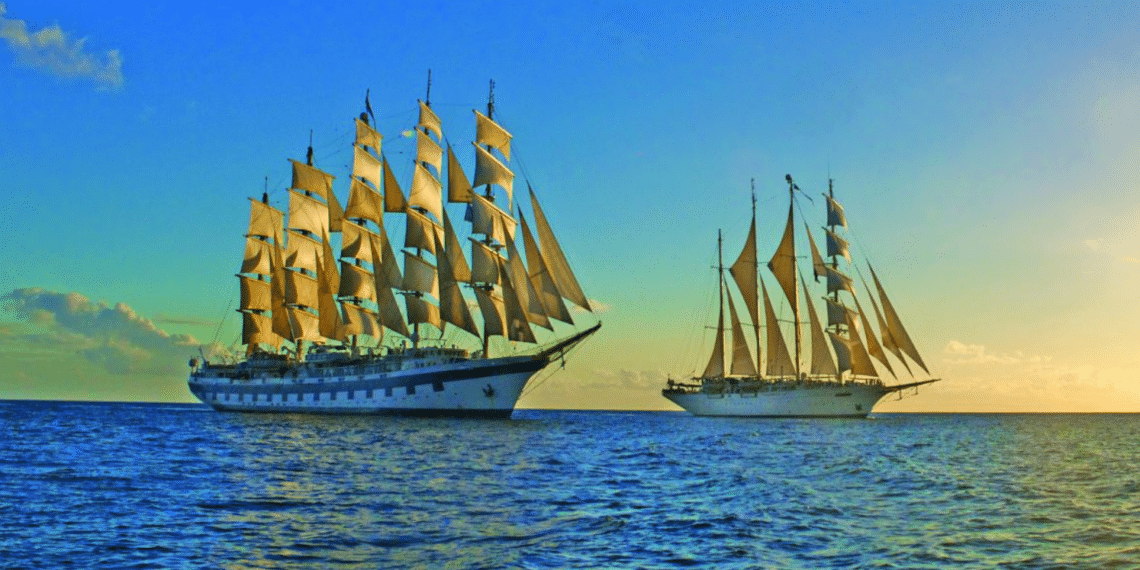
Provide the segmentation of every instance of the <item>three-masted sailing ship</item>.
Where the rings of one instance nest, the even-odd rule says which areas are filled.
[[[334,176],[313,164],[311,145],[305,163],[293,159],[287,213],[269,204],[268,195],[253,199],[243,261],[239,273],[242,353],[218,361],[192,358],[189,388],[198,399],[218,410],[509,417],[529,380],[599,329],[600,323],[557,338],[555,328],[575,325],[566,301],[590,312],[590,306],[528,182],[534,233],[520,208],[512,215],[514,175],[509,166],[513,136],[494,119],[493,83],[486,114],[474,109],[474,180],[470,182],[430,103],[430,81],[427,99],[419,102],[418,122],[403,135],[416,138],[409,192],[406,197],[382,148],[370,103],[355,121],[347,204],[342,208],[334,190]],[[471,226],[467,243],[471,263],[444,201],[461,205]],[[404,226],[403,249],[394,249],[387,226]],[[540,344],[535,327],[554,339]],[[470,349],[455,345],[457,335]],[[332,238],[339,234],[339,256]]]
[[[888,352],[914,377],[909,360],[929,376],[929,372],[871,266],[867,265],[880,301],[868,296],[878,328],[877,336],[857,295],[854,281],[849,274],[860,270],[853,264],[848,242],[840,228],[848,228],[844,209],[835,198],[831,181],[825,198],[826,212],[825,233],[827,260],[820,254],[810,228],[805,224],[811,253],[813,281],[826,280],[826,295],[812,296],[800,270],[795,245],[795,193],[801,190],[788,174],[790,203],[785,229],[776,251],[766,266],[786,298],[792,313],[790,324],[778,319],[760,272],[757,253],[755,199],[753,195],[752,223],[742,253],[728,269],[754,327],[755,360],[725,277],[720,237],[718,233],[718,278],[719,314],[712,354],[702,374],[682,381],[670,379],[662,395],[696,416],[819,417],[866,417],[883,396],[937,381],[929,377],[896,384],[886,384],[872,359],[893,377],[895,373]],[[827,326],[823,326],[814,304],[821,301],[826,304]],[[810,355],[805,348],[801,331],[805,323],[810,331]],[[785,325],[790,325],[794,349],[790,352],[784,334]],[[725,304],[731,325],[726,351]],[[760,323],[761,302],[764,313],[763,328]],[[869,290],[860,272],[863,290]],[[807,323],[801,320],[806,307]],[[842,259],[852,268],[841,267]]]

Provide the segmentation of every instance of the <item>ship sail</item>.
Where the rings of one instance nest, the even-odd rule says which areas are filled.
[[[804,279],[795,250],[795,195],[799,188],[788,175],[790,202],[783,233],[767,266],[791,306],[792,320],[779,320],[757,265],[755,195],[753,199],[753,217],[743,250],[729,270],[754,323],[759,325],[758,303],[763,300],[765,343],[756,329],[757,358],[754,366],[732,292],[725,292],[724,266],[719,265],[717,330],[713,350],[703,373],[691,382],[670,380],[661,395],[698,416],[779,416],[865,417],[883,396],[939,380],[929,379],[894,385],[884,384],[875,365],[880,364],[895,375],[885,351],[892,351],[906,367],[908,358],[926,369],[872,269],[884,315],[880,311],[874,295],[869,297],[879,325],[880,336],[872,329],[870,316],[863,308],[851,275],[857,274],[849,240],[845,212],[829,191],[825,196],[827,225],[821,229],[827,257],[822,256],[809,224],[803,223],[810,250],[810,262],[815,283]],[[809,327],[810,351],[801,342],[801,323]],[[794,353],[784,339],[789,328],[794,336]],[[807,307],[807,323],[800,322],[801,303]],[[726,375],[726,350],[732,354]],[[813,294],[812,290],[825,289],[827,295]],[[817,312],[817,303],[826,309],[826,314]],[[726,340],[726,319],[731,326]],[[868,294],[864,280],[862,294]],[[841,268],[841,259],[850,266]]]
[[[757,373],[756,367],[752,360],[749,348],[745,339],[742,327],[731,295],[727,295],[729,313],[731,317],[733,348],[731,366],[731,374],[741,376],[755,377]]]
[[[552,276],[555,283],[562,296],[587,311],[591,311],[590,303],[586,298],[557,241],[538,202],[534,191],[530,189],[530,195],[540,246],[541,255]]]
[[[796,284],[796,261],[795,257],[793,205],[790,203],[787,222],[783,236],[768,266],[784,293],[791,306],[793,318],[792,324],[795,343],[795,360],[792,368],[795,375],[799,374],[799,358],[801,342],[800,338],[798,294]]]
[[[788,377],[797,375],[797,368],[794,364],[790,355],[765,286],[761,280],[761,288],[765,309],[766,320],[768,363],[766,372],[769,377]]]
[[[238,312],[242,314],[242,343],[247,345],[247,352],[256,351],[261,344],[279,347],[283,338],[273,330],[273,316],[278,314],[277,306],[276,289],[273,282],[275,253],[280,246],[283,213],[262,202],[251,199],[251,214],[242,265],[238,274],[240,289],[240,301]]]
[[[591,309],[532,190],[531,204],[536,226],[527,227],[521,207],[516,217],[509,212],[515,176],[509,165],[513,136],[493,119],[490,104],[486,114],[474,110],[474,185],[486,188],[477,194],[454,149],[443,137],[442,122],[427,101],[420,101],[414,132],[414,156],[407,196],[382,150],[383,136],[369,120],[371,106],[355,120],[347,200],[343,209],[333,188],[337,177],[313,165],[311,146],[306,161],[290,160],[292,174],[285,213],[268,205],[268,200],[252,201],[249,230],[239,277],[244,343],[250,352],[266,347],[279,348],[284,341],[296,342],[298,355],[302,340],[319,344],[357,342],[356,336],[367,335],[383,339],[384,330],[419,342],[418,326],[429,323],[442,331],[449,324],[481,340],[494,335],[516,342],[537,343],[531,325],[554,331],[553,320],[574,324],[564,300]],[[464,254],[459,236],[444,206],[446,202],[466,203],[472,227],[470,262]],[[395,251],[385,227],[385,216],[399,214],[404,222],[404,247]],[[471,314],[463,287],[470,287],[480,308],[483,324]],[[493,191],[505,193],[506,209],[497,204]],[[521,222],[524,226],[523,237],[516,230]]]
[[[513,136],[493,119],[493,92],[485,114],[475,111],[472,155],[461,157],[443,135],[442,123],[425,96],[415,126],[395,141],[410,162],[391,163],[382,151],[383,140],[366,93],[365,111],[353,120],[353,147],[336,151],[348,174],[340,179],[314,165],[311,145],[304,161],[290,160],[292,177],[278,208],[269,205],[269,184],[260,201],[253,200],[237,278],[242,344],[247,355],[208,361],[191,360],[189,387],[197,398],[219,410],[508,417],[531,378],[599,329],[600,323],[557,339],[554,321],[573,324],[564,299],[590,307],[532,193],[538,240],[525,225],[522,238],[515,229],[524,220],[521,206],[513,216]],[[470,236],[452,223],[451,203],[464,204],[463,220],[472,222]],[[343,184],[348,197],[342,209],[334,184]],[[474,166],[475,191],[461,161]],[[407,170],[403,188],[395,173]],[[470,297],[479,305],[479,314],[472,314]],[[465,256],[465,241],[471,241],[471,258]],[[488,341],[497,335],[495,351],[492,355]]]
[[[750,318],[754,328],[757,351],[757,366],[762,362],[762,353],[760,346],[758,267],[755,212],[753,212],[753,218],[745,244],[740,254],[729,270],[740,291]]]
[[[901,350],[913,359],[924,371],[929,372],[921,357],[889,300],[873,268],[868,265],[878,291],[883,310],[886,316],[887,327],[893,340]]]
[[[715,337],[713,350],[708,363],[702,375],[703,378],[716,378],[724,376],[724,320],[723,305],[721,305]]]
[[[813,303],[809,302],[807,304],[811,333],[812,356],[809,368],[811,374],[818,375],[836,376],[838,372],[827,346],[828,342],[818,317]],[[805,299],[811,300],[805,280],[801,279],[801,283]]]
[[[549,317],[568,324],[573,324],[572,318],[552,277],[536,241],[520,211],[519,218],[522,232],[527,263],[527,271],[542,304],[544,311]]]

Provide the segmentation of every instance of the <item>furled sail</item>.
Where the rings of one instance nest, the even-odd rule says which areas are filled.
[[[592,311],[589,303],[581,289],[562,251],[532,190],[530,194],[540,247],[541,255],[550,271],[556,285],[563,297],[587,311]]]

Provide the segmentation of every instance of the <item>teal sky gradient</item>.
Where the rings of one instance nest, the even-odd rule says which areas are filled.
[[[848,213],[854,251],[874,264],[932,372],[948,379],[913,398],[880,404],[877,410],[1140,411],[1140,304],[1131,287],[1140,275],[1140,38],[1136,3],[776,3],[744,8],[740,3],[491,3],[297,2],[213,4],[106,2],[8,1],[0,12],[0,183],[4,197],[0,295],[31,286],[128,308],[162,333],[232,343],[240,325],[233,312],[249,197],[261,194],[267,175],[272,198],[282,205],[291,157],[302,160],[312,130],[317,164],[338,176],[337,194],[345,201],[351,125],[368,89],[390,159],[396,159],[432,69],[431,101],[457,149],[473,136],[470,108],[485,108],[489,78],[495,80],[497,119],[515,135],[515,171],[532,181],[588,296],[605,305],[602,332],[577,352],[568,366],[521,402],[523,406],[673,409],[658,393],[665,379],[703,367],[710,344],[717,228],[725,230],[725,259],[735,259],[749,225],[749,179],[756,178],[761,259],[770,258],[786,214],[786,172],[816,200],[799,204],[817,227],[829,175]],[[117,333],[63,328],[58,320],[0,309],[0,398],[191,399],[185,387],[184,360],[114,373],[91,347],[118,343]],[[20,25],[46,43],[38,52],[19,42]],[[174,357],[122,340],[143,360]]]

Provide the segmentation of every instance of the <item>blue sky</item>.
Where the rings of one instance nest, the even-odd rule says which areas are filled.
[[[881,410],[1138,410],[1140,306],[1130,288],[1140,274],[1137,188],[1140,121],[1140,56],[1134,3],[872,3],[868,4],[610,3],[543,7],[528,3],[288,3],[224,5],[40,2],[7,2],[0,11],[0,174],[5,199],[0,290],[10,308],[0,311],[0,396],[186,400],[183,340],[231,342],[239,325],[231,314],[249,197],[266,185],[280,196],[289,174],[286,158],[302,159],[312,130],[317,163],[344,179],[348,131],[367,91],[393,153],[432,72],[432,102],[453,142],[471,139],[470,109],[485,107],[489,79],[495,79],[497,117],[515,135],[516,167],[533,182],[588,295],[605,305],[603,332],[576,353],[576,360],[524,400],[522,405],[670,409],[658,392],[666,374],[682,375],[705,364],[717,229],[725,229],[726,259],[734,258],[748,228],[750,178],[757,180],[761,258],[771,256],[786,210],[785,172],[816,197],[832,176],[851,223],[856,253],[869,255],[929,364],[947,381]],[[11,309],[14,291],[30,287],[54,294],[52,319]],[[63,313],[85,307],[90,318],[68,327]],[[818,217],[819,200],[800,206]]]

